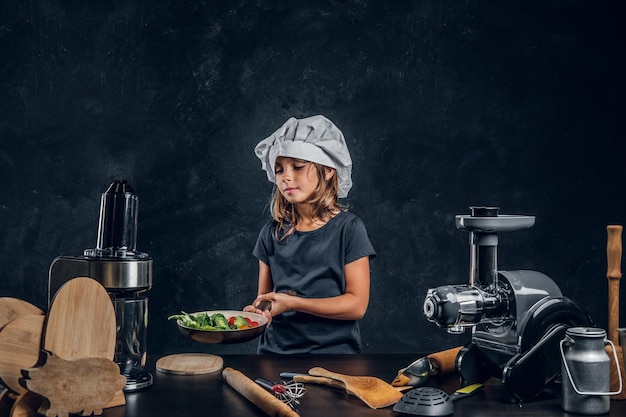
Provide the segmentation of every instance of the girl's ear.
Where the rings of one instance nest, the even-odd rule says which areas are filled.
[[[324,173],[326,181],[330,180],[336,172],[337,171],[333,168],[326,166],[324,166]]]

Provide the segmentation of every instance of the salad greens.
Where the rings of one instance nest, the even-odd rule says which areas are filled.
[[[227,319],[224,314],[220,313],[209,314],[205,312],[192,314],[182,311],[181,314],[172,315],[168,317],[168,321],[174,319],[179,321],[182,326],[199,330],[241,330],[253,327],[258,326],[258,323],[250,320],[240,315],[235,316]]]

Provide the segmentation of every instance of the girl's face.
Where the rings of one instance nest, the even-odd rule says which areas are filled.
[[[278,157],[275,164],[275,170],[276,184],[281,194],[289,202],[293,204],[306,203],[310,198],[318,187],[319,181],[315,164],[303,160],[285,157]],[[328,180],[333,174],[333,169],[325,166],[325,174]]]

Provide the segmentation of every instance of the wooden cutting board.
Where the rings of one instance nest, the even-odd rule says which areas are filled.
[[[221,370],[223,366],[223,359],[219,356],[202,353],[184,353],[165,356],[160,358],[156,363],[156,368],[159,372],[181,375],[197,375],[211,373]]]
[[[23,300],[9,297],[0,297],[0,328],[4,327],[8,323],[13,320],[28,315],[33,315],[37,314],[42,315],[45,313],[41,309]]]
[[[113,304],[103,285],[91,278],[79,277],[71,280],[64,284],[55,294],[44,327],[43,348],[60,358],[68,360],[87,358],[102,358],[114,361],[116,337],[116,318]],[[119,391],[104,408],[114,407],[125,404],[125,397],[123,391]]]
[[[121,374],[118,365],[110,359],[93,357],[77,359],[65,360],[51,353],[46,353],[38,367],[23,370],[25,386],[31,391],[41,395],[46,399],[38,411],[48,417],[69,417],[69,414],[80,414],[85,416],[102,414],[103,409],[126,384],[126,378]]]
[[[19,384],[19,379],[22,377],[21,370],[35,366],[39,359],[45,315],[36,314],[21,317],[13,320],[0,329],[0,382],[12,391],[18,394],[24,394],[27,390]]]
[[[114,359],[116,338],[116,317],[112,302],[104,287],[92,278],[78,277],[67,282],[59,289],[53,298],[46,322],[44,331],[43,348],[61,358],[67,360],[83,358],[97,358]]]

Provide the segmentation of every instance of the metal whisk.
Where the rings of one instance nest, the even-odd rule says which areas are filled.
[[[306,391],[304,384],[291,380],[287,382],[282,381],[279,383],[275,383],[258,377],[255,382],[274,394],[280,400],[288,405],[295,410],[300,403],[298,399],[304,395]]]

